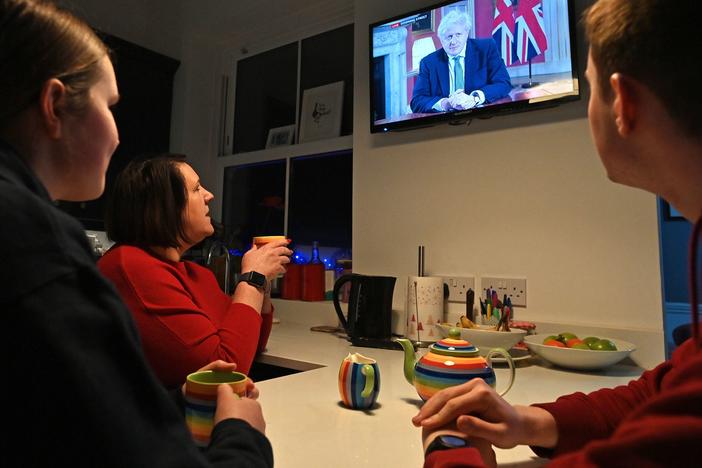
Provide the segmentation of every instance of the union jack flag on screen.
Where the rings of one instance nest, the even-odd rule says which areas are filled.
[[[518,4],[515,22],[516,26],[515,34],[516,38],[516,59],[526,64],[531,58],[540,55],[548,48],[548,43],[544,27],[542,4],[542,0],[520,0]]]
[[[515,22],[513,8],[511,0],[496,0],[492,34],[506,66],[510,66],[515,62],[513,54],[514,48],[514,37],[513,32],[515,29]]]

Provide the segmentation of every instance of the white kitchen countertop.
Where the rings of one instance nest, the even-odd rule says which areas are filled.
[[[403,355],[402,351],[353,347],[343,338],[332,334],[310,331],[310,325],[300,323],[284,312],[280,324],[275,324],[265,352],[258,361],[296,369],[310,369],[299,373],[257,383],[267,425],[266,433],[272,442],[276,466],[285,468],[292,467],[420,467],[423,462],[420,433],[410,422],[421,402],[413,386],[407,383],[403,374]],[[643,369],[626,361],[603,371],[579,372],[553,367],[535,358],[519,362],[514,385],[505,397],[511,404],[526,404],[551,401],[561,395],[577,391],[588,392],[601,388],[624,384],[640,375]],[[381,377],[380,393],[375,407],[366,411],[348,409],[341,404],[337,384],[337,374],[342,360],[350,352],[357,352],[377,360]],[[545,461],[536,457],[528,447],[518,447],[510,450],[496,449],[498,464],[537,466]],[[507,383],[508,367],[498,364],[496,369],[498,391]]]

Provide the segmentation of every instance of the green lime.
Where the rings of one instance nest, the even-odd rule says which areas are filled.
[[[573,349],[579,349],[590,350],[589,346],[583,342],[581,343],[577,343],[572,346]]]
[[[592,349],[600,351],[616,351],[617,349],[616,345],[611,341],[606,339],[600,339],[599,341],[595,342],[591,348]]]
[[[593,343],[599,341],[599,337],[589,336],[583,339],[583,341],[589,346]]]
[[[575,334],[567,332],[564,332],[559,334],[558,339],[564,343],[565,343],[569,340],[577,337]]]

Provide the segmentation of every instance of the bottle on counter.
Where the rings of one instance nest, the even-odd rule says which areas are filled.
[[[325,299],[325,266],[319,256],[319,251],[318,242],[314,240],[312,250],[312,257],[309,263],[302,265],[302,300],[307,301],[321,301]]]

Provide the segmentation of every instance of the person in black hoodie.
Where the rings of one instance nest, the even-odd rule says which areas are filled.
[[[119,99],[114,71],[106,47],[86,24],[50,2],[37,0],[0,0],[0,245],[0,338],[4,376],[2,388],[3,416],[8,430],[0,440],[0,466],[142,466],[146,467],[273,466],[273,457],[260,404],[253,398],[238,399],[227,385],[220,386],[211,444],[201,452],[193,443],[178,407],[183,395],[175,391],[176,402],[158,382],[145,360],[131,315],[109,282],[97,271],[81,224],[55,207],[52,200],[82,201],[97,198],[104,189],[106,168],[118,142],[118,133],[110,109]],[[233,368],[226,363],[215,362],[209,368]]]

